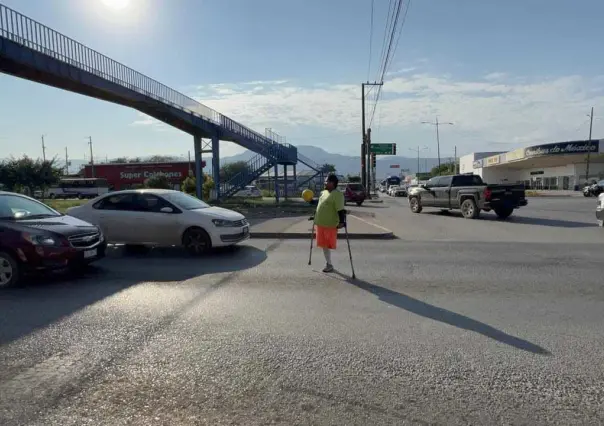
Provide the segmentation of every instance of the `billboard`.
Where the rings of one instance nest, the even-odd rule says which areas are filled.
[[[515,150],[502,154],[502,158],[503,157],[501,162],[509,162],[521,160],[525,158],[525,148],[520,148]]]
[[[491,166],[496,165],[500,163],[500,155],[493,155],[495,156],[488,157],[484,160],[486,160],[486,166]]]
[[[591,140],[591,142],[587,140],[581,141],[574,141],[557,143],[553,143],[529,147],[525,149],[525,157],[530,157],[550,155],[584,154],[590,153],[599,153],[599,140]]]
[[[110,188],[117,190],[130,188],[136,185],[140,185],[144,183],[146,179],[158,175],[165,175],[175,186],[180,184],[189,174],[189,170],[194,175],[196,165],[192,162],[172,162],[170,163],[140,163],[94,164],[94,177],[101,178],[105,178],[108,182]],[[86,165],[84,171],[84,177],[92,177],[92,166]]]

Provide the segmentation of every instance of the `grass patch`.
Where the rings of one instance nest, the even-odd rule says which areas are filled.
[[[47,199],[42,201],[59,212],[64,213],[68,208],[72,207],[76,207],[81,205],[87,202],[89,200],[81,200],[77,199],[73,200],[74,199],[65,200]]]

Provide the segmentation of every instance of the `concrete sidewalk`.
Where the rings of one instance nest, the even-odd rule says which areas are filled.
[[[256,224],[251,219],[250,237],[258,239],[309,239],[312,226],[312,222],[308,220],[308,217],[300,218],[301,217],[293,218],[277,218],[264,221]],[[348,235],[350,239],[394,239],[395,237],[392,231],[369,221],[352,215],[348,215]],[[338,232],[338,239],[345,239],[345,233],[343,229]]]

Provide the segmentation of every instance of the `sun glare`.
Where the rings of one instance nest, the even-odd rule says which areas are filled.
[[[124,9],[129,6],[130,2],[130,0],[101,0],[104,5],[111,9],[116,10],[120,10]]]

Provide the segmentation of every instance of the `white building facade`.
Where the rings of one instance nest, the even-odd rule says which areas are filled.
[[[598,181],[604,179],[604,140],[560,142],[521,148],[507,152],[493,153],[473,153],[460,157],[460,173],[473,173],[481,176],[483,180],[489,183],[524,183],[527,189],[568,190],[577,190],[587,181]],[[586,175],[589,156],[589,176]]]

